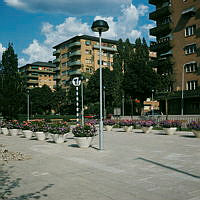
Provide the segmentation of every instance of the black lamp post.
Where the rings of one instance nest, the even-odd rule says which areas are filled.
[[[102,117],[103,119],[102,112],[102,66],[101,68],[102,63],[101,54],[101,36],[102,32],[104,32],[108,31],[109,27],[106,21],[102,20],[97,20],[93,22],[92,27],[91,26],[92,31],[97,32],[99,32],[99,58],[100,62],[99,66],[100,70],[100,116],[99,133],[99,149],[102,150],[104,149],[103,140],[103,124]]]

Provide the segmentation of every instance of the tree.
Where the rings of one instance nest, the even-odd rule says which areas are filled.
[[[37,87],[30,90],[30,101],[32,105],[32,113],[35,114],[44,114],[51,113],[52,106],[53,100],[53,94],[51,90],[47,85],[43,85],[41,88]]]
[[[25,99],[26,99],[25,93],[26,89],[26,87],[23,79],[18,72],[18,61],[17,56],[14,52],[13,46],[10,42],[7,49],[3,54],[2,57],[2,64],[0,78],[0,111],[5,119],[15,119],[20,112],[22,112]]]

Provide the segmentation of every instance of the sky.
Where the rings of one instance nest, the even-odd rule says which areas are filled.
[[[153,11],[154,7],[148,4],[148,0],[0,0],[0,11],[1,15],[0,24],[0,59],[1,61],[3,51],[5,51],[9,42],[13,43],[14,49],[18,56],[19,67],[20,66],[38,61],[42,61],[47,62],[54,59],[52,47],[77,35],[81,35],[85,34],[94,36],[98,36],[98,33],[92,32],[91,27],[93,21],[100,19],[106,20],[109,26],[109,31],[103,33],[102,38],[118,40],[121,39],[126,40],[127,38],[133,43],[137,37],[144,37],[147,42],[154,39],[153,37],[149,36],[149,29],[155,26],[154,22],[148,19],[149,12]]]

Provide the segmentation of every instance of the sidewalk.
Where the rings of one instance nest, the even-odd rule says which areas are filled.
[[[0,135],[0,144],[5,144],[9,151],[19,151],[24,154],[31,155],[32,159],[23,161],[11,161],[7,164],[0,161],[0,186],[0,193],[10,190],[10,195],[7,195],[8,199],[17,200],[31,199],[66,200],[200,200],[200,139],[194,138],[192,132],[178,132],[173,136],[163,135],[163,131],[155,131],[149,134],[143,134],[139,129],[131,133],[126,133],[119,129],[115,129],[110,132],[104,132],[104,144],[105,150],[101,151],[98,150],[98,137],[95,138],[92,148],[85,149],[81,149],[77,147],[72,135],[68,134],[67,141],[63,144],[55,144],[50,141],[38,141],[35,139],[29,140],[20,136],[8,136]]]

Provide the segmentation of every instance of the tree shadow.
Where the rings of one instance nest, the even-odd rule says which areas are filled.
[[[0,164],[0,199],[3,200],[22,200],[35,199],[39,199],[43,197],[47,197],[48,195],[45,193],[43,192],[45,191],[53,186],[55,184],[49,184],[37,191],[24,194],[17,196],[14,195],[13,190],[20,187],[20,183],[22,180],[22,178],[20,178],[12,179],[8,171],[8,166],[6,166],[7,169],[4,169],[4,165],[6,164]],[[9,166],[10,169],[14,168],[12,167],[14,166]]]

